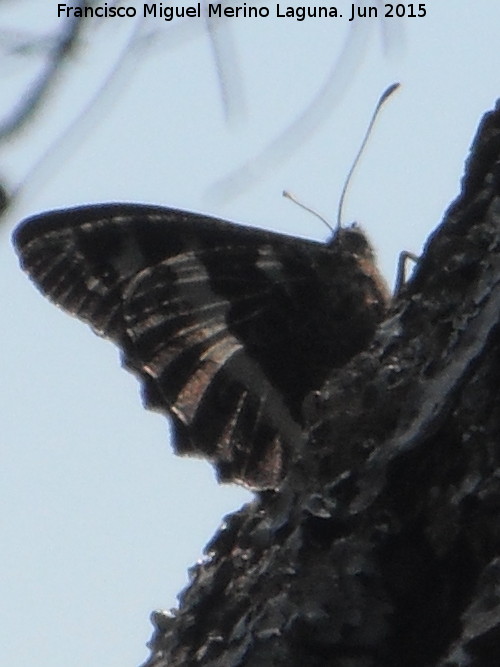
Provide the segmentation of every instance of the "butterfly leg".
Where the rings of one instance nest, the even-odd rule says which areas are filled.
[[[413,261],[416,265],[420,257],[411,252],[407,251],[402,251],[399,256],[395,283],[394,290],[394,297],[398,296],[402,288],[406,282],[406,277],[408,261],[409,260]]]

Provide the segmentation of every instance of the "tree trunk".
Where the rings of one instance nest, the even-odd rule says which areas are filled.
[[[296,666],[306,667],[409,667],[496,666],[500,660],[500,469],[498,465],[500,446],[500,332],[500,105],[483,119],[469,159],[460,196],[450,207],[441,226],[432,234],[412,280],[403,290],[369,348],[331,376],[328,385],[308,399],[303,409],[311,430],[280,491],[261,494],[255,501],[227,518],[224,527],[206,548],[206,560],[193,568],[189,587],[181,594],[179,610],[154,613],[155,632],[150,643],[151,656],[144,667],[237,667]]]

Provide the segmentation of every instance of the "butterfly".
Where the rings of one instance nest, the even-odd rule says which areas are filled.
[[[13,238],[22,266],[42,293],[63,309],[89,323],[97,334],[112,340],[121,348],[124,366],[141,378],[145,406],[167,414],[173,422],[176,453],[202,456],[213,462],[220,480],[238,482],[255,489],[277,489],[287,471],[292,452],[301,442],[303,431],[302,403],[310,391],[320,389],[328,375],[366,347],[387,310],[388,291],[375,265],[373,252],[364,233],[356,226],[338,229],[326,244],[256,229],[191,212],[147,205],[126,203],[86,206],[49,212],[27,219],[15,230]]]

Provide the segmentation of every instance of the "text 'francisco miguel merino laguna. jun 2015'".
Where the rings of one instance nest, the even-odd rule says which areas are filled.
[[[307,18],[346,18],[351,21],[357,18],[375,18],[382,16],[389,18],[421,18],[427,15],[426,3],[404,3],[377,5],[342,4],[342,7],[321,5],[290,6],[279,3],[272,6],[259,6],[246,3],[231,5],[224,3],[198,3],[191,5],[173,5],[161,3],[144,3],[141,9],[131,6],[102,4],[95,6],[73,6],[62,3],[57,4],[57,17],[90,18],[131,18],[140,14],[144,17],[160,18],[169,21],[178,18],[266,18],[271,16],[279,18],[290,18],[301,21]]]

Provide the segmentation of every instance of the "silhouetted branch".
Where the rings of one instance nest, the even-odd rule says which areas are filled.
[[[36,79],[29,86],[16,105],[0,124],[0,142],[4,141],[22,129],[28,121],[30,121],[43,103],[55,83],[57,76],[73,55],[79,43],[84,24],[84,19],[71,17],[61,22],[61,29],[46,47],[45,66]],[[83,0],[74,4],[83,7],[85,3]],[[27,44],[23,50],[27,50]]]

